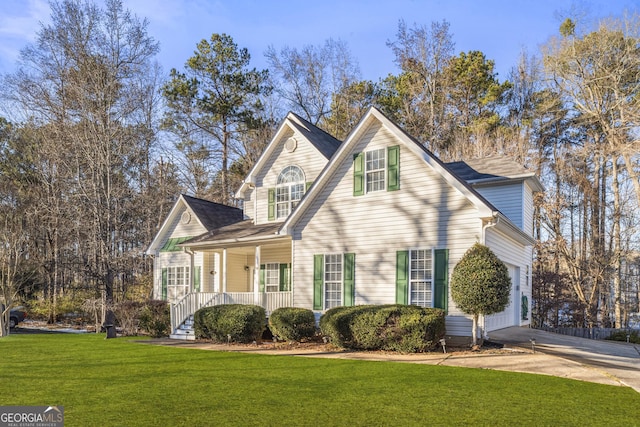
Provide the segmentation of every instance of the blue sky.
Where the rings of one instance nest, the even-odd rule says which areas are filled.
[[[455,44],[455,52],[479,50],[495,62],[500,80],[505,79],[510,68],[516,65],[522,49],[536,54],[540,45],[557,32],[560,24],[570,10],[577,5],[592,18],[621,15],[624,10],[640,11],[640,0],[449,0],[319,0],[313,1],[263,0],[123,0],[124,6],[139,16],[149,19],[149,34],[160,42],[161,51],[157,59],[167,73],[171,68],[181,69],[187,58],[192,55],[197,42],[213,33],[228,33],[240,47],[247,47],[252,57],[252,65],[260,69],[267,68],[264,52],[271,44],[278,50],[285,46],[300,48],[305,45],[321,45],[329,38],[345,40],[360,66],[362,78],[376,81],[390,73],[397,73],[387,41],[395,39],[399,20],[403,18],[410,28],[415,24],[428,26],[433,21],[448,20]],[[34,40],[40,22],[48,23],[50,12],[48,0],[2,0],[0,18],[0,73],[12,72],[21,47]]]

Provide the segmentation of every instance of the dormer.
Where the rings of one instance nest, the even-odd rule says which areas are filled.
[[[252,219],[255,225],[271,222],[283,222],[296,207],[339,146],[341,142],[315,126],[293,113],[289,113],[277,130],[275,135],[246,178],[235,197],[243,200],[245,218]]]

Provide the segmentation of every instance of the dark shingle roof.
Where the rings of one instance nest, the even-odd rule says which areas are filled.
[[[341,141],[340,141],[329,134],[310,123],[296,114],[291,112],[290,114],[296,120],[291,120],[292,125],[312,144],[316,147],[325,158],[330,159],[341,144]]]
[[[184,195],[183,196],[185,201],[207,230],[211,230],[241,221],[244,218],[242,209],[224,205],[217,203]]]
[[[534,176],[533,172],[511,159],[504,157],[493,156],[489,157],[446,163],[447,168],[460,178],[467,182],[471,183],[481,181],[497,181],[531,177]]]
[[[230,241],[273,237],[281,227],[282,223],[270,223],[254,225],[252,219],[239,222],[218,228],[196,237],[184,243],[186,244],[203,243],[214,243],[220,241]]]

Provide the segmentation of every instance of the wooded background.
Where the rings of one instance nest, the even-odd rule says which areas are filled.
[[[445,162],[504,154],[537,172],[547,191],[536,200],[535,236],[538,240],[532,272],[534,325],[627,327],[639,311],[640,253],[638,249],[640,81],[640,19],[636,13],[619,19],[584,22],[569,17],[537,52],[524,52],[503,82],[498,79],[494,62],[479,51],[457,52],[447,21],[408,25],[400,20],[395,38],[388,43],[400,72],[375,82],[361,80],[358,64],[344,41],[331,39],[301,48],[271,46],[266,53],[268,70],[250,68],[250,52],[236,45],[231,35],[213,33],[208,40],[196,41],[192,57],[185,52],[185,67],[164,72],[154,61],[160,47],[147,33],[147,21],[128,12],[119,0],[107,0],[104,8],[75,0],[53,1],[51,23],[40,28],[34,43],[24,47],[15,72],[0,77],[0,247],[0,301],[8,305],[26,304],[52,322],[84,302],[99,299],[109,302],[150,298],[152,261],[143,254],[180,193],[236,206],[234,194],[289,110],[343,140],[369,106],[376,106]]]

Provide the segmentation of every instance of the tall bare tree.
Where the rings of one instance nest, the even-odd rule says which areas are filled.
[[[327,126],[332,124],[325,120],[331,113],[332,108],[346,108],[347,99],[342,97],[345,88],[359,80],[360,73],[358,64],[351,54],[346,43],[341,40],[327,39],[322,46],[306,45],[300,50],[286,46],[277,51],[273,46],[269,47],[265,53],[273,77],[272,84],[277,94],[285,100],[291,110],[299,114],[314,125]],[[328,132],[334,134],[338,129],[324,128]]]
[[[91,3],[74,0],[51,2],[51,23],[42,27],[34,44],[28,46],[22,51],[18,71],[5,79],[6,94],[13,103],[22,107],[29,119],[45,133],[41,140],[56,144],[62,154],[53,168],[70,171],[65,177],[72,187],[65,190],[64,199],[71,201],[66,207],[76,221],[74,232],[66,234],[74,236],[79,264],[84,265],[84,280],[103,291],[107,302],[114,298],[114,284],[123,280],[126,256],[125,251],[130,248],[128,213],[139,189],[131,183],[138,178],[138,166],[148,148],[149,128],[145,112],[153,101],[148,83],[143,76],[152,75],[152,60],[158,50],[158,44],[146,33],[147,22],[140,20],[124,9],[121,0],[106,0],[104,10]]]
[[[399,119],[409,133],[422,141],[432,150],[439,153],[452,143],[449,123],[446,118],[446,69],[454,55],[453,35],[450,31],[450,25],[447,21],[433,22],[429,26],[419,25],[408,27],[404,20],[400,20],[396,40],[386,42],[395,55],[395,62],[401,70],[400,76],[389,76],[384,84],[390,92],[395,92],[397,102],[386,102],[387,106],[384,110]],[[386,96],[387,101],[394,98]]]
[[[620,179],[625,178],[620,169],[624,168],[626,179],[632,184],[635,191],[636,206],[640,205],[640,176],[638,172],[640,140],[637,135],[637,123],[640,116],[640,101],[637,95],[640,90],[640,22],[637,14],[620,20],[603,20],[594,32],[579,33],[575,22],[570,19],[565,20],[560,29],[562,37],[553,39],[545,47],[545,65],[557,90],[563,95],[564,102],[574,110],[578,118],[589,130],[591,145],[588,151],[593,162],[594,172],[589,188],[585,188],[586,194],[591,194],[590,227],[589,236],[594,245],[588,258],[599,263],[597,270],[591,272],[592,279],[602,298],[600,310],[608,310],[607,298],[613,294],[616,325],[621,326],[620,272],[622,256],[620,218]],[[607,221],[607,203],[613,203],[611,220]],[[612,236],[608,248],[606,244],[606,232]],[[590,298],[592,317],[596,302]],[[613,291],[608,285],[613,280]]]

